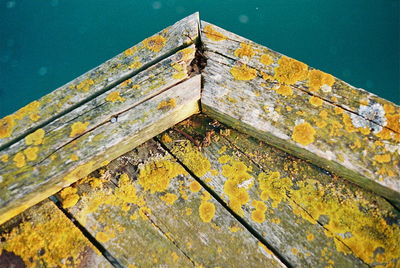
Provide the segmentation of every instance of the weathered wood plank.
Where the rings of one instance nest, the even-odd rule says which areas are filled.
[[[97,172],[61,192],[58,197],[71,214],[124,266],[135,265],[142,267],[188,267],[192,266],[215,267],[282,267],[281,262],[233,217],[175,161],[173,157],[165,151],[155,141],[149,141],[130,152],[118,158]]]
[[[45,96],[38,100],[31,103],[14,113],[0,120],[0,148],[4,148],[14,141],[22,138],[33,131],[54,120],[85,102],[104,92],[146,68],[158,62],[168,56],[175,53],[176,51],[196,42],[198,36],[199,14],[196,13],[185,18],[171,26],[146,39],[72,81]]]
[[[365,91],[353,87],[334,77],[247,40],[208,23],[202,23],[202,40],[208,62],[203,72],[204,84],[202,99],[203,112],[240,130],[299,157],[309,160],[322,167],[384,196],[399,205],[400,199],[400,107]]]
[[[0,267],[112,267],[112,266],[69,219],[49,200],[45,200],[0,227]]]
[[[203,116],[195,116],[185,121],[173,130],[161,135],[163,142],[178,159],[225,201],[228,206],[239,215],[252,227],[293,266],[320,267],[328,266],[347,267],[362,267],[384,265],[395,267],[399,262],[400,251],[397,245],[400,240],[400,214],[386,200],[343,179],[332,175],[304,161],[287,154],[252,137],[242,134]],[[195,143],[208,145],[200,151],[191,144],[190,139],[199,141]]]
[[[166,74],[169,78],[170,72],[156,73],[157,79],[149,83],[143,81],[144,86],[140,91],[148,95],[155,91],[162,93],[149,99],[144,99],[138,94],[139,102],[135,102],[132,84],[126,87],[127,98],[126,103],[133,102],[133,106],[122,111],[118,108],[125,107],[124,104],[107,100],[111,94],[103,94],[92,101],[96,103],[88,108],[97,107],[96,112],[83,110],[82,114],[78,113],[77,117],[51,132],[44,131],[35,137],[21,141],[20,147],[11,147],[16,150],[9,163],[2,163],[0,189],[0,224],[30,206],[40,201],[103,165],[105,161],[109,161],[128,151],[159,133],[191,115],[198,112],[199,108],[198,101],[200,97],[200,75],[185,80],[188,74],[184,71],[179,79],[173,77],[174,83],[169,81],[165,84],[158,81]],[[105,111],[107,119],[99,122],[96,117],[103,118]],[[24,143],[30,146],[22,151]],[[94,120],[95,124],[89,124],[90,120]],[[35,152],[27,150],[37,148]],[[180,76],[181,70],[176,72]],[[117,87],[114,92],[119,92]],[[84,117],[86,121],[79,119]],[[28,161],[25,163],[25,155]],[[108,110],[103,109],[110,106]]]

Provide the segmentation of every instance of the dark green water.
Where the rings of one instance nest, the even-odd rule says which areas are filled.
[[[161,0],[157,1],[137,0],[0,0],[0,118],[53,90],[136,43],[182,18],[196,11],[200,11],[201,18],[254,41],[334,75],[355,86],[363,88],[398,104],[400,103],[400,55],[399,30],[400,5],[398,0],[255,0],[242,1],[202,0]]]

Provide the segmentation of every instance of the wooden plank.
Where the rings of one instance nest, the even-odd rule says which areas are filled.
[[[113,267],[69,219],[49,200],[46,200],[28,210],[0,227],[0,267]]]
[[[362,267],[384,265],[395,267],[399,264],[400,214],[384,199],[358,186],[331,174],[307,162],[289,155],[250,136],[244,135],[217,122],[199,115],[183,122],[172,130],[160,135],[163,142],[180,161],[226,202],[229,207],[239,215],[255,230],[284,258],[293,266],[308,267],[322,267],[326,266],[345,267]],[[190,140],[198,144],[209,145],[199,151]]]
[[[165,151],[155,141],[149,141],[130,152],[116,159],[105,167],[72,186],[63,190],[58,196],[62,203],[75,218],[81,224],[124,266],[133,265],[141,267],[237,267],[238,265],[248,267],[283,267],[280,261],[233,217]]]
[[[355,88],[332,76],[310,67],[222,29],[204,22],[202,26],[201,37],[208,62],[203,72],[204,84],[202,99],[202,108],[205,113],[240,130],[299,157],[309,160],[317,165],[346,178],[391,200],[400,207],[400,107],[363,90]]]
[[[141,71],[174,53],[178,50],[196,42],[198,35],[199,13],[194,13],[171,26],[148,38],[128,49],[102,64],[52,92],[38,100],[31,103],[14,113],[0,120],[0,149],[8,146],[30,133],[56,119],[85,102],[104,92]]]
[[[0,205],[0,223],[6,220],[88,174],[103,165],[105,161],[109,161],[128,151],[159,133],[191,115],[198,112],[199,108],[198,101],[200,97],[200,75],[187,79],[188,74],[174,64],[169,69],[179,69],[173,73],[169,71],[153,74],[157,78],[137,82],[141,91],[140,95],[133,93],[135,86],[130,84],[121,86],[126,88],[126,97],[122,94],[122,90],[119,86],[112,92],[120,92],[115,102],[108,99],[112,93],[104,94],[91,101],[92,104],[87,106],[89,110],[81,109],[76,110],[76,117],[69,115],[70,121],[66,120],[58,128],[48,131],[56,121],[43,128],[43,132],[35,136],[29,136],[9,149],[14,150],[10,157],[9,163],[2,163],[1,170]],[[162,93],[150,98],[155,91]],[[127,99],[120,104],[121,97]],[[167,58],[165,64],[170,65]],[[143,98],[142,93],[148,97]]]

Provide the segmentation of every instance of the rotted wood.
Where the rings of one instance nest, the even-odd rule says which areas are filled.
[[[57,197],[72,216],[93,235],[112,256],[123,266],[135,265],[139,267],[243,267],[285,267],[282,263],[260,242],[248,231],[192,177],[186,171],[180,164],[155,141],[148,141],[85,178],[60,192]]]
[[[52,92],[38,100],[31,103],[14,113],[0,120],[0,149],[9,146],[15,141],[20,139],[32,132],[65,114],[129,78],[135,75],[139,72],[197,41],[198,37],[199,14],[197,13],[185,18],[171,26],[148,38],[128,49],[102,64]]]
[[[45,200],[4,224],[0,228],[0,267],[113,267],[70,220],[58,209],[54,203],[49,200]]]
[[[202,98],[203,112],[220,121],[297,156],[310,161],[361,186],[371,190],[393,201],[399,208],[400,200],[400,107],[361,89],[353,87],[332,76],[229,32],[208,23],[202,22],[201,34],[207,65],[203,71],[204,83]]]
[[[180,52],[158,64],[145,77],[138,77],[139,81],[129,80],[112,90],[99,96],[83,107],[77,109],[28,136],[13,146],[1,152],[10,156],[7,163],[1,163],[0,214],[1,223],[22,211],[97,169],[106,162],[112,160],[182,120],[199,111],[200,87],[200,75],[188,78],[186,62],[180,63],[176,58],[182,59],[184,52]],[[193,57],[194,50],[187,47],[191,52]],[[161,68],[165,64],[165,71]]]
[[[394,267],[399,264],[400,214],[389,202],[373,193],[317,167],[266,144],[254,138],[231,129],[212,119],[199,115],[188,119],[159,137],[172,153],[176,157],[211,189],[236,213],[264,238],[291,266],[322,267],[326,266],[349,267],[387,266]]]

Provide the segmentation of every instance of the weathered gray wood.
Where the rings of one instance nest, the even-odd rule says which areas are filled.
[[[0,148],[2,148],[34,131],[36,129],[54,120],[85,102],[120,83],[139,72],[145,68],[158,62],[168,56],[175,53],[176,51],[196,42],[198,35],[199,14],[197,13],[185,18],[171,26],[146,39],[72,81],[38,100],[31,103],[14,113],[0,120]]]
[[[28,161],[31,153],[24,150],[15,147],[15,155],[1,168],[0,197],[1,204],[0,213],[0,223],[8,219],[34,204],[53,194],[62,188],[85,176],[109,161],[128,151],[159,133],[191,115],[198,112],[199,108],[198,102],[200,98],[200,75],[187,79],[187,73],[177,69],[178,78],[172,75],[173,83],[169,79],[171,72],[164,72],[157,75],[157,79],[150,83],[143,82],[146,86],[140,89],[148,98],[143,98],[139,95],[136,99],[131,95],[125,100],[133,106],[122,111],[118,109],[119,105],[118,101],[109,103],[107,99],[110,95],[106,93],[94,100],[95,104],[104,104],[96,107],[96,112],[89,111],[75,118],[51,132],[44,131],[43,144],[32,145],[28,148],[38,148],[45,153],[39,154],[33,153],[35,158]],[[127,94],[135,90],[132,86],[127,86]],[[155,91],[161,93],[149,99],[149,97]],[[102,119],[106,111],[106,120],[96,120],[97,116]],[[29,143],[29,139],[25,139],[22,143]],[[23,160],[21,166],[19,155]],[[167,83],[161,82],[164,77]],[[119,92],[118,88],[113,92]],[[110,106],[108,110],[103,109]],[[80,117],[85,118],[83,122]],[[113,116],[114,120],[110,120]]]
[[[0,267],[112,267],[112,266],[69,219],[49,200],[45,200],[0,227]]]
[[[108,252],[124,266],[131,264],[141,267],[211,267],[283,267],[279,260],[231,215],[166,152],[155,141],[149,141],[130,152],[116,159],[105,167],[69,188],[63,190],[58,196],[62,203],[75,218],[81,224],[97,239]]]
[[[195,116],[173,128],[185,133],[185,136],[174,130],[159,135],[164,143],[179,160],[225,201],[227,205],[239,215],[253,228],[293,266],[308,267],[322,267],[331,265],[338,267],[366,267],[370,265],[399,265],[400,250],[397,245],[400,238],[400,214],[386,200],[343,179],[332,175],[302,160],[298,159],[260,141],[235,131],[201,116]],[[192,145],[189,137],[209,146],[203,147],[200,151]]]
[[[240,130],[299,157],[309,160],[326,169],[346,178],[391,200],[400,205],[400,108],[396,105],[367,92],[348,85],[330,75],[311,68],[304,64],[289,58],[215,26],[204,22],[202,26],[202,40],[208,62],[203,72],[204,84],[202,99],[202,108],[205,113]]]

